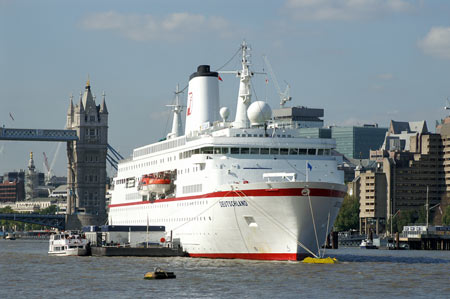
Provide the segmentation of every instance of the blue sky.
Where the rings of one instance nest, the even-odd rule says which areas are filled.
[[[291,86],[292,104],[325,109],[325,125],[361,125],[365,123],[375,123],[387,127],[391,119],[404,121],[427,120],[429,129],[434,131],[435,121],[446,116],[443,106],[450,95],[450,1],[362,0],[210,1],[41,1],[0,0],[0,126],[21,128],[64,128],[70,93],[77,100],[89,75],[98,103],[104,90],[110,115],[109,143],[127,157],[135,147],[153,142],[165,136],[170,128],[169,112],[165,105],[172,103],[175,84],[185,87],[189,76],[199,64],[210,64],[213,70],[220,67],[231,57],[244,39],[252,46],[254,70],[264,69],[262,54],[267,55],[283,89],[286,80]],[[0,172],[26,168],[29,152],[34,151],[37,168],[42,170],[42,151],[52,160],[57,144],[22,142],[0,142]],[[234,119],[238,82],[232,75],[224,75],[220,86],[221,105],[230,107]],[[272,84],[265,88],[263,75],[253,78],[257,98],[268,102],[275,109],[280,101]],[[54,166],[57,175],[66,175],[66,158],[64,145]],[[227,69],[234,69],[239,65],[236,59]]]

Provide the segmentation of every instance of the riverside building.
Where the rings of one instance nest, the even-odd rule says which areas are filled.
[[[404,122],[392,121],[382,147],[378,150],[370,151],[370,158],[376,162],[375,167],[359,174],[355,180],[359,184],[360,214],[361,231],[366,231],[376,225],[377,232],[381,230],[378,225],[388,222],[391,218],[396,216],[400,210],[419,210],[425,208],[428,196],[428,208],[439,204],[446,189],[443,165],[443,147],[441,134],[429,133],[425,121],[417,122]],[[430,211],[431,216],[435,211]]]

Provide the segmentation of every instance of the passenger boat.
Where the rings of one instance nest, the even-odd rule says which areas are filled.
[[[181,129],[181,112],[183,107],[178,99],[173,107],[174,115],[172,129],[165,140],[134,149],[132,157],[119,162],[117,175],[114,179],[108,219],[110,225],[151,225],[166,226],[168,243],[180,244],[192,257],[257,259],[264,260],[300,260],[307,256],[315,255],[320,249],[332,227],[346,192],[346,187],[343,183],[343,172],[337,169],[337,160],[332,151],[336,146],[334,139],[302,138],[296,128],[279,128],[271,119],[271,107],[263,101],[251,101],[252,95],[251,78],[256,73],[249,68],[250,49],[245,42],[240,46],[242,69],[234,72],[239,79],[239,89],[234,122],[229,120],[229,108],[219,106],[219,72],[210,71],[210,65],[201,65],[189,78],[184,135]],[[143,180],[148,174],[165,173],[166,179],[159,181]]]
[[[84,256],[88,254],[89,247],[89,243],[87,239],[83,235],[73,231],[68,231],[64,232],[60,232],[50,235],[48,255],[69,256]]]
[[[8,233],[6,237],[4,238],[7,240],[16,240],[15,234],[13,233]]]
[[[360,245],[361,250],[362,249],[377,249],[379,248],[375,245],[374,244],[372,240],[368,239],[363,239]]]

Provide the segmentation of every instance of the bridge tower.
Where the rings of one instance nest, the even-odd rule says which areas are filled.
[[[67,214],[71,215],[80,214],[90,216],[99,220],[99,222],[106,218],[105,196],[106,190],[106,163],[108,132],[108,112],[105,100],[105,95],[103,92],[102,103],[96,106],[95,99],[91,92],[90,80],[88,80],[83,94],[80,93],[79,104],[73,105],[73,97],[71,97],[67,116],[67,122],[66,129],[77,130],[78,141],[67,141],[68,167],[68,185]],[[91,221],[91,223],[82,223],[85,224],[98,224]]]

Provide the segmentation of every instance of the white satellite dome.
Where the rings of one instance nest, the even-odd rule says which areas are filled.
[[[230,112],[228,107],[222,107],[219,112],[221,117],[224,122],[226,121],[229,116]]]
[[[247,110],[247,115],[250,121],[251,125],[261,125],[263,124],[272,117],[272,111],[270,107],[266,102],[262,101],[257,101],[253,103],[252,103]]]

